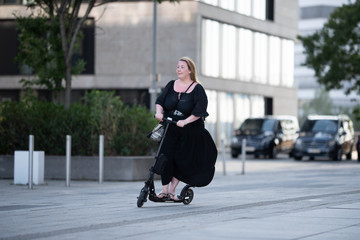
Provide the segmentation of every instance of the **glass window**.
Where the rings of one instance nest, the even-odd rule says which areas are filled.
[[[241,126],[240,130],[243,131],[255,131],[257,132],[262,131],[264,132],[269,131],[273,131],[276,121],[275,119],[247,119]]]
[[[251,116],[254,117],[260,117],[264,116],[265,112],[265,106],[264,97],[262,96],[257,95],[253,95],[252,97],[251,95]]]
[[[282,85],[285,86],[289,87],[293,87],[294,81],[294,42],[290,40],[283,39],[282,42],[282,65],[281,69],[282,73]]]
[[[235,0],[220,0],[220,7],[221,7],[228,10],[233,11],[235,10]]]
[[[337,121],[335,120],[306,120],[301,129],[302,132],[323,132],[336,133],[338,129]]]
[[[249,81],[252,79],[253,59],[253,35],[252,31],[245,29],[240,28],[239,31],[239,39],[238,56],[239,60],[238,65],[238,75],[241,81]]]
[[[15,62],[14,59],[18,53],[18,36],[19,32],[17,32],[15,20],[0,20],[0,53],[2,54],[0,58],[0,75],[9,75],[32,74],[33,70],[26,65],[19,66],[18,62]],[[80,74],[94,74],[95,32],[95,24],[94,19],[87,19],[81,29],[83,36],[78,51],[74,53],[73,60],[82,58],[86,62],[84,71]]]
[[[249,95],[241,94],[236,94],[235,97],[235,111],[234,128],[238,128],[243,121],[251,115],[250,112],[250,99]]]
[[[206,90],[206,92],[208,100],[208,106],[207,111],[209,114],[209,115],[206,119],[205,124],[206,128],[215,140],[216,138],[216,133],[217,113],[217,92],[212,90]]]
[[[263,20],[267,19],[266,18],[266,0],[253,0],[253,9],[252,7],[253,13],[253,17]]]
[[[234,115],[233,112],[233,95],[234,94],[230,93],[221,92],[219,96],[220,98],[219,97],[220,121],[221,134],[220,138],[225,140],[225,144],[229,143],[230,139],[231,139],[232,135],[233,128],[232,127]]]
[[[279,37],[271,36],[269,38],[269,84],[274,85],[280,85],[280,81],[281,75],[280,77],[281,61],[281,42]]]
[[[224,24],[222,26],[222,58],[221,63],[222,77],[226,78],[235,79],[236,75],[235,72],[237,71],[235,70],[236,64],[236,51],[233,50],[236,49],[236,27],[232,25]]]
[[[251,16],[252,12],[252,0],[237,0],[236,11],[242,14],[246,15]]]
[[[18,64],[14,60],[17,54],[18,40],[17,42],[18,34],[16,30],[16,25],[14,20],[0,20],[0,51],[1,55],[0,60],[0,75],[15,75],[19,73]]]
[[[219,75],[219,28],[220,24],[216,21],[204,19],[202,24],[203,28],[202,41],[202,74],[209,76],[216,77],[220,76]]]
[[[254,49],[254,81],[260,83],[267,83],[267,52],[268,48],[267,45],[267,35],[265,34],[256,32],[255,34],[254,32],[254,40],[255,44]]]

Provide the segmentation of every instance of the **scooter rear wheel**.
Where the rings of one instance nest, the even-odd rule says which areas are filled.
[[[192,189],[191,190],[189,185],[186,185],[181,192],[181,196],[184,200],[183,199],[183,204],[186,205],[190,204],[192,202],[194,195],[194,193]]]
[[[146,202],[148,195],[148,189],[145,187],[143,187],[138,197],[137,204],[137,205],[139,208],[143,206],[144,202]]]

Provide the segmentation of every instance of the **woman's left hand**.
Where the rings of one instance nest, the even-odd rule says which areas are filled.
[[[178,121],[177,122],[177,126],[179,127],[183,127],[187,124],[186,120],[180,120]]]

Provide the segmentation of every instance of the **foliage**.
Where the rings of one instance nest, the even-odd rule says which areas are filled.
[[[299,104],[300,106],[301,111],[299,113],[299,120],[300,124],[302,124],[308,115],[311,114],[329,115],[333,114],[332,111],[333,107],[333,103],[329,96],[328,92],[324,90],[317,90],[316,89],[314,98],[310,101],[306,102],[302,104]]]
[[[360,109],[360,105],[356,106],[354,111],[351,111],[351,109],[343,107],[334,107],[333,101],[331,99],[328,92],[323,89],[321,90],[319,89],[315,91],[315,95],[313,99],[307,102],[299,103],[300,110],[299,113],[299,122],[301,126],[304,121],[309,114],[330,115],[334,115],[345,114],[349,116],[353,121],[355,130],[358,131],[360,130],[360,123],[359,118],[360,114],[356,113],[356,109]]]
[[[326,90],[335,89],[340,89],[345,88],[345,93],[348,94],[353,91],[360,93],[360,42],[360,1],[356,1],[335,9],[322,29],[309,36],[299,36],[298,38],[301,40],[305,50],[306,58],[305,65],[314,69],[319,83],[325,86]]]
[[[73,55],[79,45],[80,29],[94,7],[115,1],[113,0],[79,0],[75,1],[71,0],[64,0],[60,1],[54,0],[34,0],[28,2],[28,7],[34,10],[40,10],[36,16],[32,14],[27,18],[22,18],[18,16],[19,29],[23,32],[21,38],[19,39],[23,54],[18,57],[18,62],[27,64],[32,67],[35,74],[39,76],[38,80],[23,81],[25,87],[29,85],[38,85],[47,87],[50,90],[62,90],[61,82],[65,79],[65,109],[69,109],[71,101],[72,75],[80,73],[83,69],[85,64],[83,60],[77,60],[73,58]],[[38,32],[36,28],[36,22],[40,23]],[[169,0],[169,2],[178,2],[181,0]],[[30,26],[29,30],[23,26]],[[165,0],[156,0],[160,3]],[[76,62],[74,67],[73,63],[74,59]],[[82,7],[84,11],[79,11]],[[32,59],[36,60],[34,62],[30,61]],[[51,71],[46,71],[47,67]]]
[[[114,96],[114,92],[98,91],[93,91],[85,95],[82,103],[73,103],[68,111],[64,106],[50,102],[42,102],[33,97],[28,97],[19,102],[4,102],[0,104],[0,154],[12,154],[16,150],[21,150],[28,149],[28,137],[30,134],[34,135],[35,141],[35,150],[44,150],[47,155],[64,155],[65,151],[66,135],[71,135],[72,143],[72,155],[96,155],[98,151],[99,134],[103,134],[105,138],[105,155],[150,155],[155,145],[145,137],[156,123],[150,112],[146,108],[135,106],[129,107],[123,104],[119,97]]]
[[[19,32],[19,43],[18,52],[15,60],[18,62],[21,68],[28,67],[35,75],[29,79],[22,79],[21,81],[24,87],[27,88],[34,86],[44,87],[49,90],[54,94],[57,94],[65,89],[62,85],[63,78],[65,79],[66,66],[64,62],[64,55],[62,49],[62,43],[61,38],[57,30],[59,27],[59,20],[55,19],[51,22],[43,13],[36,16],[32,13],[29,17],[16,16],[16,25]],[[74,60],[74,65],[72,68],[72,74],[77,75],[84,69],[85,63],[82,59]],[[82,37],[81,33],[76,40],[75,51],[76,51]]]
[[[136,152],[140,155],[145,155],[149,154],[148,150],[154,148],[155,144],[147,139],[146,135],[149,133],[156,124],[156,121],[145,107],[139,107],[135,106],[129,107],[119,122],[118,121],[117,131],[115,135],[114,140],[111,146],[115,150],[117,154],[123,155],[127,155],[132,152]]]

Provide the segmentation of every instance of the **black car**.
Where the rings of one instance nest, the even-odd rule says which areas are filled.
[[[267,117],[251,118],[246,119],[242,124],[239,129],[236,130],[231,143],[231,154],[233,158],[237,158],[242,151],[242,140],[246,138],[246,154],[251,154],[256,156],[254,157],[259,157],[260,155],[267,156],[271,158],[276,158],[276,154],[281,152],[290,154],[298,134],[299,127],[297,118],[292,116],[265,116]]]
[[[310,157],[311,160],[319,156],[324,157],[328,157],[333,160],[341,160],[344,153],[347,159],[351,159],[352,151],[354,143],[354,133],[353,124],[350,118],[345,115],[332,116],[320,115],[310,115],[302,125],[298,139],[296,140],[293,152],[293,156],[296,160],[300,160],[305,156]]]

